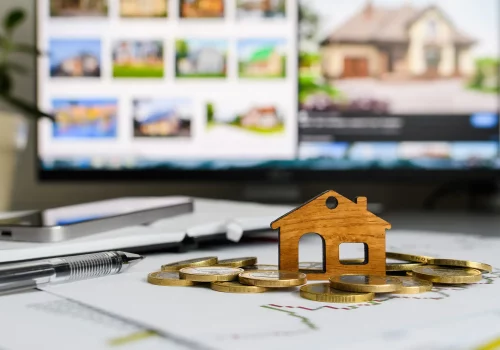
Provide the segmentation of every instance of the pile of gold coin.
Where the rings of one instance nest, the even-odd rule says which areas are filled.
[[[386,263],[386,276],[347,274],[336,276],[325,276],[326,283],[307,284],[306,273],[317,273],[323,270],[323,264],[318,262],[299,262],[299,272],[280,271],[277,265],[259,264],[256,257],[246,257],[220,260],[213,256],[199,258],[162,265],[161,270],[148,274],[148,283],[164,286],[181,286],[210,285],[212,290],[229,293],[259,293],[278,288],[288,288],[300,286],[300,297],[320,302],[353,303],[372,301],[378,293],[411,294],[429,292],[435,284],[463,284],[476,283],[482,279],[482,274],[492,272],[492,267],[487,264],[471,261],[447,259],[436,259],[431,257],[392,252],[386,252],[386,258],[400,260]],[[341,260],[346,265],[363,263],[362,259]]]
[[[211,256],[176,262],[168,264],[162,265],[160,271],[150,273],[148,276],[148,282],[152,284],[164,286],[192,286],[210,283],[211,289],[221,292],[234,293],[258,293],[267,291],[276,288],[285,288],[303,285],[307,282],[306,275],[301,272],[294,272],[278,271],[278,265],[267,265],[257,264],[257,257],[246,257],[220,260],[216,257]]]
[[[386,276],[380,276],[348,274],[329,277],[329,283],[319,283],[302,286],[299,294],[306,299],[324,302],[347,303],[365,302],[372,300],[377,293],[411,294],[424,293],[432,290],[434,284],[469,284],[479,282],[482,278],[482,273],[492,272],[492,267],[487,264],[471,261],[448,259],[440,259],[424,256],[392,252],[387,252],[385,257],[401,261],[386,263]],[[322,263],[301,263],[299,267],[311,272],[322,270]],[[342,261],[344,265],[363,262],[354,259]]]

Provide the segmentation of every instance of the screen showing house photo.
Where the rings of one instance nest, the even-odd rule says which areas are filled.
[[[299,158],[318,164],[336,163],[339,168],[362,166],[368,164],[383,168],[404,167],[459,167],[481,164],[498,150],[499,75],[500,41],[499,21],[500,3],[495,0],[481,0],[473,2],[465,0],[300,0],[299,45]],[[467,144],[473,149],[468,159],[456,157]],[[494,157],[485,162],[493,165]]]
[[[38,131],[38,153],[42,170],[49,172],[64,170],[176,169],[187,170],[276,169],[325,170],[384,169],[441,169],[498,168],[499,113],[500,3],[495,0],[109,0],[37,0],[37,44],[42,52],[37,65],[37,96],[39,107],[55,115],[55,122],[40,121]]]

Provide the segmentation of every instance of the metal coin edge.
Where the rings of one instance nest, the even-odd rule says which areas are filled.
[[[173,265],[176,264],[181,263],[185,261],[186,260],[171,263],[162,265],[161,268],[162,271],[178,271],[183,268],[186,267],[197,267],[212,266],[218,263],[218,258],[213,256],[209,256],[211,257],[207,257],[199,258],[200,259],[205,259],[198,262],[188,263],[183,264],[179,265]],[[188,260],[192,260],[194,259],[190,259]]]
[[[427,256],[412,254],[410,254],[394,252],[386,252],[386,258],[390,258],[400,260],[414,262],[418,262],[426,264],[429,261],[434,258]]]
[[[274,280],[260,279],[252,277],[245,277],[240,274],[239,279],[240,283],[248,285],[271,288],[284,288],[298,286],[303,285],[307,283],[307,277],[304,273],[300,273],[305,276],[294,279],[280,280]],[[247,273],[254,273],[260,270],[254,270],[252,271],[244,271]]]
[[[250,285],[232,286],[224,285],[224,282],[212,282],[211,285],[211,289],[212,289],[219,292],[232,293],[258,293],[265,292],[269,290],[268,288]]]
[[[234,267],[239,268],[239,267],[256,265],[257,263],[257,258],[255,257],[245,257],[240,259],[238,258],[230,259],[226,259],[220,260],[217,264],[217,266]],[[224,263],[224,260],[235,260],[235,261]]]
[[[470,268],[478,270],[489,273],[493,272],[492,271],[492,266],[488,264],[479,262],[463,260],[447,259],[441,259],[438,258],[430,260],[429,264],[440,266],[459,267],[466,268]]]
[[[427,292],[432,290],[433,286],[432,282],[431,281],[423,280],[418,278],[414,278],[410,276],[395,276],[396,278],[400,277],[404,277],[411,278],[415,280],[419,280],[427,283],[423,283],[423,285],[417,286],[411,286],[409,287],[404,285],[403,281],[401,279],[402,285],[402,287],[397,291],[392,293],[397,294],[419,294]]]
[[[363,293],[359,293],[353,292],[353,294],[356,293],[356,295],[339,295],[323,293],[314,293],[307,290],[307,287],[315,284],[309,284],[301,287],[300,290],[300,296],[306,299],[320,302],[341,303],[353,303],[366,302],[370,301],[374,299],[375,294],[371,292]],[[324,283],[330,285],[329,283]]]
[[[333,276],[329,278],[330,285],[335,289],[344,291],[359,292],[370,293],[368,292],[377,293],[388,293],[397,291],[401,288],[402,284],[398,279],[396,283],[391,283],[383,285],[371,285],[357,284],[331,280],[337,277],[342,277],[340,276]],[[397,276],[385,276],[394,278]]]
[[[166,271],[158,271],[150,273],[149,273],[147,277],[147,282],[154,285],[165,286],[193,286],[197,284],[193,281],[186,280],[182,279],[172,279],[156,277],[154,275]]]
[[[433,275],[421,273],[413,269],[413,276],[422,279],[435,283],[450,284],[468,284],[478,282],[482,279],[482,275],[480,270],[468,268],[462,268],[465,270],[472,270],[477,271],[477,275],[457,276],[445,276]],[[431,267],[435,265],[423,265],[426,267]],[[458,269],[456,268],[449,268],[452,269]],[[442,266],[439,268],[443,268]]]
[[[199,282],[221,282],[232,281],[237,280],[240,273],[244,272],[244,270],[240,268],[232,268],[239,271],[234,273],[221,275],[210,275],[194,274],[182,272],[182,268],[179,272],[180,279],[185,279],[190,281]],[[199,265],[195,267],[200,267]]]

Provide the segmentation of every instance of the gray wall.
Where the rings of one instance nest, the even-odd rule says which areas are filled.
[[[224,183],[211,184],[175,183],[160,182],[156,183],[75,183],[71,182],[61,183],[41,183],[37,181],[35,169],[35,152],[32,136],[27,149],[19,159],[15,188],[13,189],[14,201],[13,205],[15,209],[38,208],[127,195],[161,195],[178,194],[204,196],[214,198],[224,197],[234,199],[241,198],[243,185],[231,185]],[[328,188],[332,188],[348,196],[362,195],[367,196],[369,201],[383,202],[391,208],[417,208],[432,188],[428,186],[418,185],[364,184],[354,184],[338,183],[332,178],[332,183],[317,183],[304,187],[305,197],[313,195]],[[34,44],[34,0],[0,0],[0,15],[3,16],[7,10],[15,6],[23,7],[28,11],[29,17],[18,33],[18,40]],[[20,76],[16,81],[15,93],[30,101],[34,101],[34,81],[32,76]],[[33,66],[33,60],[29,57],[20,57],[23,63]]]

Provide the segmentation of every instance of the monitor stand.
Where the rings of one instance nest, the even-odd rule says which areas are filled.
[[[495,178],[486,178],[488,179],[468,180],[464,180],[452,181],[444,184],[437,188],[431,195],[427,197],[424,203],[424,209],[429,210],[436,210],[441,199],[459,194],[463,194],[467,196],[467,210],[473,212],[494,212],[496,213],[500,211],[500,182]]]
[[[242,193],[243,199],[244,201],[258,202],[272,204],[287,204],[296,205],[301,203],[303,198],[302,192],[298,184],[282,184],[271,183],[259,184],[253,183],[255,184],[248,184],[244,185]]]

